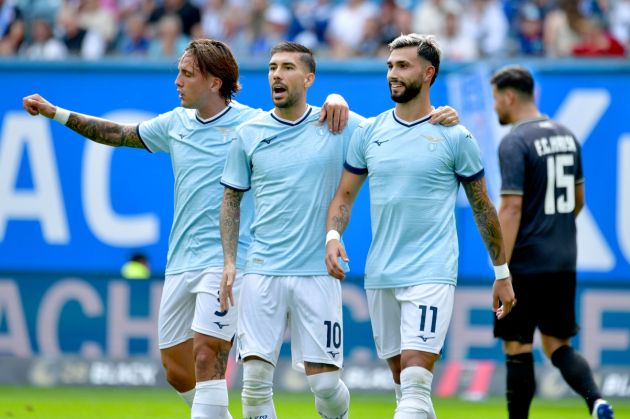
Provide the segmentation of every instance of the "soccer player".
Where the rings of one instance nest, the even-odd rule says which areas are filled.
[[[535,391],[534,360],[531,352],[535,328],[540,330],[543,350],[573,390],[584,398],[593,418],[613,418],[612,408],[602,397],[594,381],[589,365],[571,346],[570,338],[578,332],[575,315],[576,269],[576,228],[575,219],[584,205],[584,180],[582,168],[580,144],[568,129],[541,114],[534,101],[534,79],[527,69],[517,66],[510,66],[499,70],[492,77],[494,108],[501,124],[513,124],[511,131],[504,137],[499,147],[499,157],[502,180],[499,218],[505,239],[506,256],[513,276],[514,289],[518,297],[518,304],[508,318],[495,320],[494,335],[503,340],[503,349],[506,354],[507,388],[506,396],[510,419],[527,418]]]
[[[493,307],[498,317],[506,317],[515,303],[496,211],[487,194],[479,148],[471,133],[461,125],[451,127],[435,126],[427,123],[430,110],[430,88],[438,74],[440,63],[440,50],[432,36],[411,34],[398,36],[390,45],[387,79],[395,108],[367,120],[356,129],[349,146],[343,175],[328,212],[327,225],[326,263],[330,274],[341,280],[345,275],[339,258],[347,262],[348,258],[340,238],[348,224],[353,203],[365,179],[369,175],[371,213],[373,237],[366,264],[365,283],[372,326],[378,356],[387,361],[393,375],[398,403],[394,417],[398,419],[435,417],[431,396],[432,371],[443,345],[452,313],[458,268],[458,247],[454,211],[458,187],[462,184],[471,206],[477,226],[494,265],[496,279],[493,286]]]
[[[243,418],[276,418],[272,388],[273,375],[285,331],[288,327],[292,337],[293,364],[296,368],[305,370],[318,412],[324,418],[347,418],[349,405],[349,391],[339,376],[343,361],[343,331],[341,289],[339,281],[329,276],[324,261],[324,251],[326,210],[343,170],[343,161],[351,133],[363,118],[351,112],[347,126],[340,136],[332,136],[319,122],[321,109],[307,104],[307,91],[314,82],[316,65],[312,52],[304,46],[291,42],[283,42],[272,48],[268,75],[274,109],[241,125],[232,144],[221,181],[225,187],[224,198],[221,210],[221,238],[223,243],[225,264],[221,292],[221,309],[227,309],[233,301],[232,287],[235,280],[235,264],[239,234],[240,203],[243,193],[251,188],[254,196],[255,212],[252,228],[252,242],[248,255],[238,303],[239,316],[237,332],[239,357],[243,362]],[[458,116],[452,108],[446,107],[432,113],[432,123],[458,123]]]
[[[236,126],[262,112],[233,101],[233,96],[240,88],[238,66],[229,48],[222,42],[211,40],[195,40],[189,44],[179,62],[179,70],[175,83],[182,106],[137,125],[124,125],[56,107],[37,94],[23,98],[23,107],[32,115],[40,114],[58,121],[91,140],[105,145],[145,148],[150,152],[164,151],[170,154],[175,178],[175,209],[169,244],[164,288],[160,305],[158,331],[161,356],[168,382],[177,390],[191,408],[192,418],[230,418],[225,374],[228,356],[236,328],[237,309],[220,310],[218,295],[223,266],[223,255],[220,241],[219,216],[223,188],[219,182],[231,140],[231,133]],[[328,114],[328,126],[338,132],[346,124],[348,108],[343,98],[332,94],[317,117],[325,118]],[[251,205],[247,205],[241,225],[242,231],[238,245],[240,258],[233,262],[239,271],[244,265],[244,256],[250,240],[248,232],[252,216]]]

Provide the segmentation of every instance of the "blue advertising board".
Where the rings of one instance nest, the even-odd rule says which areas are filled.
[[[37,356],[55,357],[61,355],[89,359],[127,359],[137,357],[158,358],[157,322],[162,286],[162,280],[132,281],[106,277],[38,275],[0,275],[0,358],[7,356],[26,358]],[[593,366],[614,365],[630,367],[630,290],[615,285],[605,288],[579,286],[576,298],[577,318],[583,329],[573,343]],[[492,360],[500,362],[504,359],[499,342],[492,335],[491,280],[484,285],[463,285],[458,288],[452,318],[443,353],[445,360]],[[344,321],[344,354],[347,362],[376,361],[365,292],[357,281],[344,281],[342,285]],[[535,359],[543,361],[542,349],[535,345]],[[290,357],[289,345],[283,345],[281,357]]]
[[[30,117],[21,108],[21,97],[36,92],[65,108],[122,122],[139,122],[179,105],[174,85],[176,64],[157,65],[85,63],[57,64],[2,62],[0,68],[3,90],[0,106],[0,272],[54,272],[115,273],[133,251],[140,250],[149,255],[154,274],[163,272],[173,205],[173,179],[168,155],[152,155],[143,150],[114,149],[89,142],[52,120]],[[538,85],[538,100],[541,110],[572,128],[583,145],[587,206],[578,219],[579,243],[579,275],[582,280],[630,283],[630,131],[627,114],[630,85],[630,65],[626,63],[566,65],[560,68],[535,62],[527,64],[535,73]],[[470,66],[444,66],[430,96],[434,105],[450,104],[460,111],[462,122],[473,132],[482,147],[490,191],[497,204],[499,181],[495,150],[505,129],[498,126],[493,112],[488,80],[494,65],[484,63]],[[354,111],[370,117],[392,106],[386,83],[384,62],[361,65],[322,65],[308,98],[312,104],[321,104],[329,92],[342,93]],[[463,195],[456,210],[460,248],[460,282],[492,277],[488,259]],[[361,277],[370,237],[368,194],[365,187],[358,199],[346,237],[353,276]],[[246,67],[242,72],[243,90],[236,99],[255,107],[271,108],[265,67]]]

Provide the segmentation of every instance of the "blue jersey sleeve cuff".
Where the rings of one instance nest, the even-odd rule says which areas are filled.
[[[348,171],[354,174],[359,175],[363,175],[368,173],[368,172],[367,168],[357,168],[352,166],[346,162],[344,162],[344,168]]]
[[[225,187],[236,191],[243,192],[249,191],[251,188],[252,187],[245,188],[245,189],[234,186],[227,183],[226,184],[223,180],[219,182]]]
[[[461,182],[470,182],[478,180],[485,176],[484,175],[484,169],[482,168],[479,172],[471,176],[462,176],[456,173],[456,175],[457,179]]]
[[[136,132],[139,138],[145,149],[151,153],[153,153],[154,152],[150,149],[142,138],[141,134],[140,133],[140,124],[137,124],[136,127]]]

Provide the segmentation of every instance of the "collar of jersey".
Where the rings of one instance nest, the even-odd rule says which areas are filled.
[[[307,110],[305,112],[302,117],[295,121],[292,121],[281,118],[275,115],[273,109],[270,113],[271,117],[277,121],[283,124],[291,126],[295,126],[298,125],[304,121],[309,116],[312,111],[312,107],[308,106]]]
[[[395,109],[393,110],[392,111],[392,115],[395,121],[402,125],[406,127],[412,127],[427,121],[430,119],[430,115],[425,116],[417,120],[408,123],[398,118],[396,114]]]
[[[529,123],[547,121],[549,118],[545,115],[540,115],[540,116],[533,118],[520,121],[517,123],[513,124],[512,129],[512,130],[522,125]]]
[[[211,123],[217,120],[229,112],[229,110],[233,108],[229,104],[228,106],[216,115],[207,119],[203,119],[199,116],[197,111],[195,111],[195,117],[197,121],[203,124],[206,124]]]

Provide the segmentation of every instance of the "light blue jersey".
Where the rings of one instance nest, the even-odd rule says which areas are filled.
[[[280,119],[271,111],[245,123],[237,131],[237,136],[231,147],[221,182],[227,187],[238,190],[252,189],[255,209],[255,216],[252,226],[252,243],[249,250],[245,272],[267,275],[296,276],[325,275],[327,271],[324,260],[325,256],[326,217],[329,204],[337,188],[343,169],[344,158],[352,132],[363,118],[351,112],[348,125],[340,135],[334,135],[329,132],[326,125],[319,123],[320,108],[310,106],[302,118],[293,122]]]
[[[223,267],[223,256],[219,226],[220,210],[223,194],[223,187],[219,183],[235,127],[263,112],[238,103],[232,102],[223,112],[207,120],[201,120],[194,109],[177,108],[138,125],[138,134],[148,150],[152,152],[161,151],[169,153],[171,157],[175,183],[175,206],[167,259],[166,274],[174,274],[216,266]],[[248,233],[253,213],[250,199],[244,199],[239,246],[239,254],[245,254],[250,238]],[[244,257],[237,261],[237,266],[244,266]]]
[[[347,170],[357,174],[368,174],[369,180],[373,239],[366,263],[365,288],[386,288],[403,287],[427,283],[437,283],[456,284],[458,268],[458,245],[454,211],[459,182],[479,179],[484,173],[478,145],[470,132],[461,125],[450,127],[429,124],[427,117],[408,124],[396,117],[394,110],[389,110],[364,122],[355,130],[347,155],[345,166]]]

